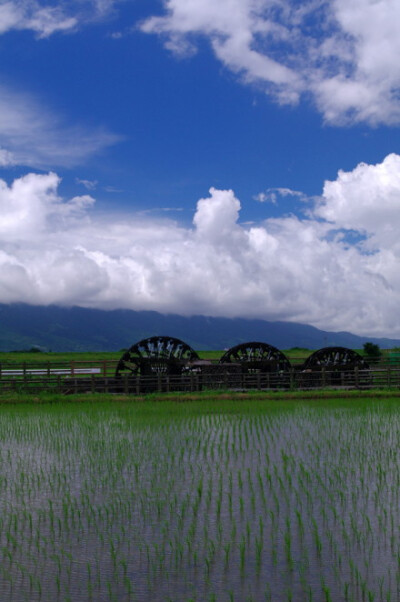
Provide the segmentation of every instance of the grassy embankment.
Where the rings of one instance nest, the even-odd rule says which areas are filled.
[[[384,388],[386,389],[337,391],[325,389],[310,391],[288,391],[270,392],[253,390],[238,392],[218,390],[213,390],[198,392],[188,392],[154,393],[143,395],[133,395],[98,393],[86,393],[74,394],[66,396],[58,393],[49,393],[45,391],[33,394],[21,392],[5,392],[0,395],[0,404],[52,404],[111,403],[115,405],[134,404],[139,406],[143,403],[155,408],[162,402],[163,406],[174,408],[177,412],[181,412],[184,405],[197,406],[206,412],[235,411],[245,411],[251,408],[259,410],[268,407],[281,406],[286,403],[291,404],[304,402],[308,404],[316,403],[320,405],[325,402],[329,405],[339,402],[347,403],[352,401],[363,402],[373,402],[391,399],[400,399],[400,390],[396,388]]]

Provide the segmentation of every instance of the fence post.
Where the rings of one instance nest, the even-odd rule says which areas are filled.
[[[391,370],[389,366],[387,369],[387,386],[390,387],[391,385]]]
[[[355,385],[358,389],[359,387],[359,368],[360,367],[356,366],[354,371],[355,381]]]

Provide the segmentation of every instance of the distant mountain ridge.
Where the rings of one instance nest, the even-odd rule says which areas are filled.
[[[221,350],[246,341],[263,341],[281,349],[288,349],[295,347],[314,349],[335,345],[361,349],[365,342],[370,341],[384,348],[400,347],[400,340],[396,339],[364,337],[345,332],[326,332],[309,325],[287,322],[272,322],[255,319],[233,318],[218,318],[202,316],[185,317],[173,314],[164,315],[153,311],[111,310],[109,311],[76,307],[67,308],[55,306],[33,306],[25,304],[0,304],[0,351],[9,351],[19,349],[29,349],[35,345],[54,351],[114,351],[129,347],[136,342],[147,337],[157,335],[167,335],[181,339],[197,350]]]

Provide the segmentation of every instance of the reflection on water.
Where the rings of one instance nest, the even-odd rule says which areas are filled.
[[[399,558],[400,412],[394,405],[339,409],[295,407],[280,411],[245,414],[191,415],[185,407],[185,417],[168,416],[160,403],[160,419],[140,417],[135,405],[115,406],[69,406],[0,409],[0,599],[10,601],[152,601],[284,601],[397,600],[400,586]]]

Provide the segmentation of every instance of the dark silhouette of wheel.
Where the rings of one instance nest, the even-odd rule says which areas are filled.
[[[119,361],[116,370],[116,377],[127,375],[181,374],[185,369],[189,362],[195,360],[199,359],[198,354],[188,345],[179,339],[165,336],[156,336],[144,339],[136,343],[125,352]]]
[[[368,369],[369,366],[362,356],[353,350],[343,347],[327,347],[317,350],[306,359],[303,365],[303,370],[319,370],[324,368],[330,371],[341,370],[354,370],[356,367],[362,369]]]
[[[289,361],[283,353],[277,348],[262,342],[247,342],[235,346],[226,351],[219,361],[221,364],[226,363],[238,363],[242,364],[244,371],[277,372],[283,371],[288,373],[291,367]]]

